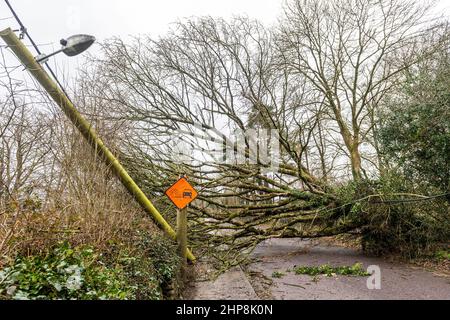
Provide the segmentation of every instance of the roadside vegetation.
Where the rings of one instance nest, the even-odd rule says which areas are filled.
[[[294,267],[293,271],[298,275],[308,275],[312,276],[325,275],[331,277],[336,275],[355,276],[371,276],[363,267],[361,263],[356,263],[351,266],[339,266],[337,267],[327,264],[315,267],[307,266],[298,266]]]
[[[111,244],[111,249],[101,252],[89,246],[81,246],[73,248],[67,241],[59,243],[45,252],[34,255],[19,256],[7,267],[0,272],[0,296],[6,299],[25,300],[69,300],[73,299],[78,300],[162,300],[168,292],[163,290],[171,286],[177,285],[179,263],[174,246],[168,241],[146,232],[133,239],[136,243],[130,243],[128,247],[123,244]]]
[[[331,277],[339,275],[348,276],[355,276],[366,277],[371,275],[363,268],[362,263],[356,263],[351,266],[333,266],[329,264],[326,264],[318,266],[296,266],[292,269],[286,270],[286,273],[278,271],[274,271],[272,274],[272,278],[282,278],[288,273],[294,272],[297,275],[307,275],[311,276],[315,278],[320,275],[326,275],[327,277]]]
[[[170,299],[179,296],[181,284],[178,280],[179,262],[175,243],[165,237],[162,233],[137,205],[106,167],[92,152],[88,146],[58,110],[43,114],[31,108],[12,91],[16,103],[5,106],[1,114],[2,126],[0,198],[0,296],[4,299]],[[113,145],[117,129],[104,129],[103,132]]]

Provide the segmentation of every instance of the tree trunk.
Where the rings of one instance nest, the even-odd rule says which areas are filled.
[[[350,151],[351,163],[352,173],[354,181],[359,181],[362,179],[361,170],[361,158],[358,145],[352,147]]]

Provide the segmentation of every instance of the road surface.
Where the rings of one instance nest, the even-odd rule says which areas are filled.
[[[345,300],[350,299],[365,300],[388,299],[443,299],[450,300],[450,277],[403,264],[389,262],[379,258],[366,256],[358,250],[325,245],[316,241],[308,241],[297,239],[272,239],[259,245],[253,254],[256,261],[244,269],[237,267],[220,276],[216,281],[193,282],[187,291],[186,299],[207,299],[226,300],[237,299],[241,300],[250,299],[310,300],[319,299],[334,299]],[[360,277],[338,276],[332,277],[320,276],[316,278],[306,275],[297,275],[293,272],[286,272],[299,265],[312,266],[319,266],[325,264],[336,266],[345,265],[350,266],[357,262],[362,263],[364,268],[375,265],[379,267],[381,272],[381,289],[369,290],[367,286],[367,277]],[[285,275],[280,278],[272,278],[273,272],[280,272]]]

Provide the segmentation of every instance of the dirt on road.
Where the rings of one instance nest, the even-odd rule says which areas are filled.
[[[185,299],[213,299],[220,300],[243,299],[277,299],[281,300],[350,299],[368,300],[385,299],[443,299],[450,300],[450,277],[443,274],[438,274],[408,265],[399,263],[389,262],[381,258],[365,256],[359,250],[327,245],[316,241],[296,239],[271,239],[259,245],[253,253],[254,262],[246,267],[237,267],[227,272],[214,281],[192,282],[187,292]],[[291,271],[296,266],[319,266],[325,264],[336,266],[350,266],[356,263],[362,263],[364,269],[370,266],[378,266],[380,271],[381,289],[369,289],[367,283],[368,277],[340,276],[320,276],[298,275]],[[272,277],[275,272],[280,277]]]

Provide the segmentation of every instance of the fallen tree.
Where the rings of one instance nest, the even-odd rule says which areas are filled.
[[[368,207],[387,196],[365,182],[379,174],[379,154],[376,137],[376,115],[381,101],[401,80],[402,72],[413,66],[439,46],[439,42],[420,50],[415,45],[430,29],[425,19],[428,8],[409,1],[311,1],[303,5],[295,0],[285,6],[285,20],[278,29],[269,30],[259,23],[245,18],[236,18],[230,22],[209,18],[190,20],[180,23],[166,36],[157,40],[137,37],[132,44],[126,44],[117,38],[103,43],[104,58],[92,61],[95,66],[86,73],[83,83],[84,98],[91,99],[96,106],[96,115],[120,123],[130,129],[122,138],[128,147],[122,150],[122,160],[145,191],[161,201],[160,206],[168,205],[161,196],[166,188],[182,174],[187,174],[200,193],[199,200],[190,207],[191,242],[229,264],[239,262],[240,253],[247,253],[260,242],[273,237],[322,237],[363,230],[371,219],[367,214]],[[404,199],[406,194],[393,192],[391,198]],[[341,188],[350,182],[351,189]],[[394,62],[400,56],[401,63]]]

